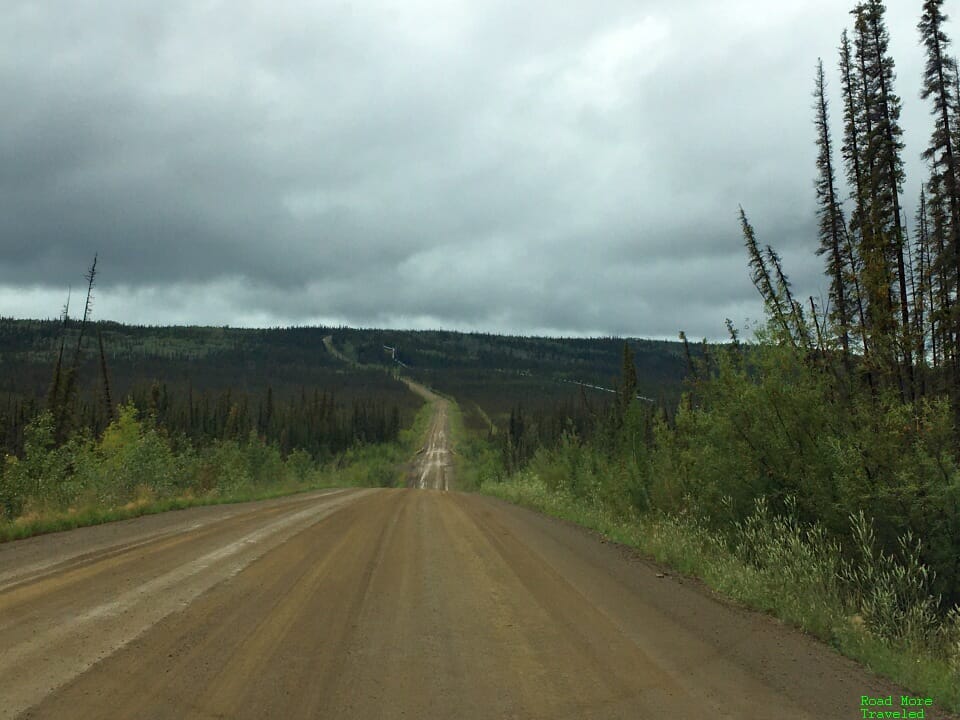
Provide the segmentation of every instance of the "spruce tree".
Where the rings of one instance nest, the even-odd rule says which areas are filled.
[[[934,332],[926,326],[932,311],[933,301],[930,265],[931,252],[926,197],[923,189],[921,188],[915,220],[916,236],[913,253],[916,258],[916,292],[914,300],[914,309],[916,331],[918,342],[918,358],[921,364],[925,364],[927,353],[927,339],[929,336],[932,356],[932,364],[936,365],[937,352]]]
[[[844,30],[841,37],[840,54],[841,87],[844,104],[844,129],[841,153],[846,169],[846,178],[855,201],[854,210],[851,216],[851,227],[854,232],[859,232],[864,222],[863,214],[866,207],[866,182],[861,164],[863,153],[861,148],[864,143],[862,125],[862,119],[864,115],[861,90],[853,57],[853,51],[847,30]]]
[[[904,255],[904,235],[900,212],[899,197],[904,177],[902,157],[902,130],[899,125],[901,101],[894,93],[894,62],[888,51],[889,37],[884,18],[886,8],[881,0],[868,0],[859,4],[853,12],[856,18],[856,49],[862,89],[866,146],[863,153],[869,180],[869,237],[865,236],[865,284],[871,296],[872,318],[883,341],[885,359],[891,370],[899,370],[902,391],[905,397],[911,397],[913,381],[912,354],[909,344],[909,303]],[[899,291],[899,304],[894,299],[894,285]]]
[[[940,293],[948,298],[955,295],[960,271],[960,184],[958,183],[957,148],[953,132],[956,124],[958,71],[956,60],[947,53],[951,41],[942,29],[948,17],[942,11],[943,0],[925,0],[918,28],[927,53],[921,95],[923,100],[931,100],[934,126],[930,144],[922,155],[931,165],[931,175],[928,185],[931,205],[934,209],[934,232],[945,253],[932,261],[946,287]],[[954,344],[960,336],[960,315],[946,307],[941,314],[948,322],[950,341],[949,358],[955,375],[958,353]],[[959,379],[955,376],[950,384],[956,386]]]
[[[827,255],[826,273],[830,279],[830,298],[832,305],[832,318],[841,343],[845,363],[849,363],[850,295],[846,288],[849,276],[843,250],[843,237],[845,221],[837,198],[832,153],[832,145],[829,128],[829,115],[822,59],[818,61],[814,94],[815,104],[818,154],[817,163],[818,176],[815,185],[818,204],[820,246],[817,253]],[[821,335],[818,323],[818,335]]]
[[[107,424],[113,421],[115,417],[113,399],[102,334],[98,328],[97,332],[102,388],[102,398]]]
[[[843,141],[841,145],[841,155],[845,169],[845,175],[854,203],[849,229],[845,231],[844,243],[850,279],[855,295],[855,302],[859,325],[862,350],[866,366],[871,366],[870,327],[867,308],[868,299],[865,295],[861,280],[863,265],[861,252],[866,201],[866,189],[863,168],[861,164],[863,135],[861,119],[863,115],[860,87],[853,55],[853,48],[846,29],[841,36],[839,69],[841,77],[841,88],[843,100]]]
[[[59,411],[58,406],[60,395],[64,353],[65,349],[66,335],[69,319],[70,291],[68,288],[68,294],[67,299],[61,314],[61,321],[59,350],[50,387],[48,391],[47,404],[47,409],[57,418]]]
[[[85,276],[87,283],[87,292],[83,316],[81,321],[76,345],[71,365],[67,370],[64,376],[64,386],[63,395],[55,421],[55,438],[58,444],[65,442],[71,429],[72,418],[77,390],[77,382],[85,332],[92,312],[93,290],[96,277],[97,255],[95,254],[92,264]]]
[[[621,420],[626,414],[630,406],[636,397],[637,387],[637,378],[634,360],[634,355],[629,345],[625,340],[623,349],[621,375],[620,411]]]
[[[935,289],[935,301],[931,306],[930,321],[936,334],[939,351],[939,365],[952,371],[956,361],[956,356],[952,326],[952,306],[951,291],[955,274],[949,251],[949,210],[947,206],[946,194],[942,187],[943,178],[933,171],[927,185],[930,194],[926,199],[925,209],[928,217],[927,225],[928,229],[930,254],[929,268],[931,292]]]
[[[805,318],[802,305],[793,296],[791,284],[783,269],[782,260],[769,244],[767,245],[764,252],[766,259],[773,271],[773,275],[776,279],[776,292],[778,300],[789,312],[789,318],[792,322],[790,331],[800,344],[808,351],[812,350],[813,344]],[[707,349],[705,345],[705,358]]]
[[[786,312],[793,312],[793,307],[785,307],[772,278],[767,259],[758,246],[753,228],[749,222],[744,210],[741,206],[739,210],[742,230],[748,254],[752,281],[779,328],[794,347],[796,347],[796,340],[790,326]],[[681,340],[686,344],[686,337],[681,332]]]

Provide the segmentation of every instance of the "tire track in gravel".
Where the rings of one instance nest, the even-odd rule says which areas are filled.
[[[87,612],[87,633],[71,629],[41,650],[26,639],[16,662],[1,661],[0,684],[8,701],[3,718],[132,717],[154,720],[189,718],[462,718],[469,720],[517,718],[617,720],[621,718],[846,720],[860,717],[859,697],[908,694],[810,638],[770,618],[717,599],[695,581],[665,573],[655,565],[584,530],[490,498],[456,492],[430,492],[409,488],[342,492],[281,513],[248,515],[248,522],[200,542],[171,546],[148,561],[156,577],[137,576],[142,595],[121,587],[123,574],[99,573],[96,582],[70,585],[78,618]],[[36,597],[41,615],[31,620],[39,638],[56,631],[57,620],[40,617],[54,590]],[[116,623],[130,635],[113,642]],[[48,684],[36,681],[50,671],[60,674]],[[927,718],[951,718],[934,706]]]

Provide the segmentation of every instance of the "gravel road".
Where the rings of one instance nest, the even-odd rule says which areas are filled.
[[[423,482],[406,489],[326,491],[251,504],[192,509],[0,545],[0,718],[408,718],[679,719],[694,718],[832,720],[860,718],[860,695],[900,697],[901,691],[807,637],[768,618],[717,600],[697,582],[671,574],[581,529],[493,499],[454,491],[431,459]],[[435,449],[446,449],[446,422],[438,409],[431,431]],[[925,717],[947,718],[934,706]]]

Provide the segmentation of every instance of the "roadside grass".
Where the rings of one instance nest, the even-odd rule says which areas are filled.
[[[432,414],[432,404],[424,403],[417,413],[411,426],[400,431],[400,436],[397,442],[372,445],[364,445],[349,449],[338,460],[333,463],[328,472],[330,485],[337,487],[401,487],[405,485],[409,461],[420,447],[427,432]]]
[[[838,543],[828,540],[821,528],[803,526],[788,517],[772,515],[761,501],[753,514],[726,536],[709,529],[689,515],[646,514],[627,517],[609,512],[602,503],[578,499],[563,490],[551,490],[534,472],[524,471],[503,482],[487,479],[478,486],[481,492],[597,531],[611,540],[634,548],[664,565],[700,579],[716,591],[752,609],[763,611],[824,641],[843,654],[916,693],[933,698],[936,707],[960,713],[960,613],[955,609],[942,621],[926,591],[924,569],[898,563],[892,557],[873,551],[871,530],[854,520],[854,533],[862,542],[844,555]]]
[[[404,451],[411,455],[421,448],[428,430],[433,411],[432,404],[426,401],[418,411],[411,426],[400,431],[400,435],[398,443],[402,446]]]
[[[460,490],[474,490],[478,488],[481,475],[477,466],[468,460],[471,439],[464,425],[462,412],[459,406],[454,400],[450,399],[448,416],[450,424],[451,441],[454,469],[455,487]]]
[[[265,487],[248,487],[225,495],[214,492],[198,496],[187,495],[157,499],[151,499],[145,494],[138,500],[116,507],[104,507],[93,504],[65,510],[34,510],[15,520],[0,522],[0,543],[27,538],[32,536],[63,531],[199,506],[241,503],[275,498],[336,487],[319,475],[316,480],[309,482],[288,481]]]
[[[454,399],[444,395],[450,402],[450,410],[449,414],[455,472],[455,485],[457,490],[468,491],[476,491],[480,489],[484,478],[499,477],[502,472],[496,450],[483,435],[467,428],[464,422],[462,410]]]

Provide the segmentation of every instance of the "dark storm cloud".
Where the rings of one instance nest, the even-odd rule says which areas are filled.
[[[762,239],[780,249],[803,295],[823,292],[818,258],[814,258],[812,76],[818,54],[832,71],[839,33],[848,22],[846,7],[834,1],[768,3],[758,0],[671,2],[332,2],[132,3],[114,2],[13,2],[0,29],[0,88],[7,110],[0,118],[0,315],[55,315],[66,285],[77,282],[95,250],[102,256],[97,315],[130,321],[259,324],[334,322],[576,334],[723,335],[723,318],[756,320],[761,314],[746,273],[737,218],[737,203],[744,203]],[[928,125],[916,96],[922,59],[914,28],[918,7],[892,6],[889,15],[905,108],[908,170],[917,178]]]

